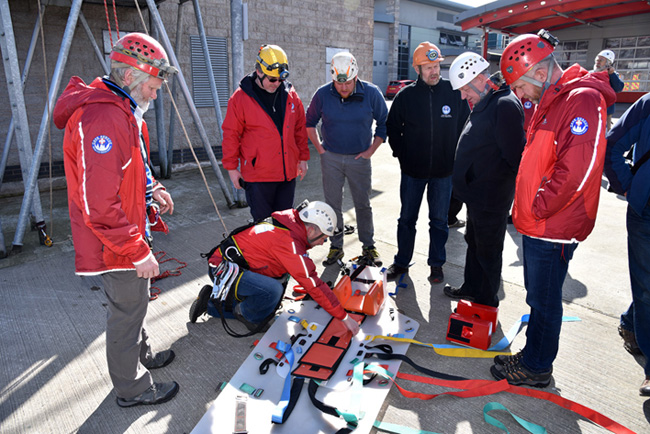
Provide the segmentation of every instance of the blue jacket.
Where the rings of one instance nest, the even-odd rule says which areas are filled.
[[[616,93],[620,93],[624,88],[624,82],[620,78],[617,72],[613,72],[615,73],[609,74],[609,81],[612,88]],[[615,103],[607,107],[607,115],[612,115],[615,111]]]
[[[356,154],[366,151],[371,145],[373,138],[372,128],[373,120],[376,121],[374,136],[381,137],[385,142],[386,136],[386,121],[388,110],[382,93],[374,84],[358,79],[354,93],[344,100],[335,89],[333,82],[321,86],[314,94],[307,110],[306,117],[306,128],[314,128],[322,118],[321,134],[324,150],[338,154]]]
[[[613,191],[619,194],[627,193],[626,197],[629,205],[637,214],[641,215],[650,198],[650,160],[642,165],[633,176],[630,166],[626,164],[624,156],[634,144],[633,161],[635,165],[650,149],[650,93],[647,93],[629,108],[609,132],[607,136],[607,149],[604,169]]]

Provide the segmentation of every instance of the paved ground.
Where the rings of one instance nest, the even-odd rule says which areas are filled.
[[[167,220],[172,232],[168,236],[156,235],[156,249],[187,263],[181,275],[159,281],[162,294],[149,305],[148,325],[157,348],[174,348],[178,360],[153,375],[158,381],[176,380],[182,385],[178,396],[167,404],[146,408],[119,409],[116,405],[105,362],[105,301],[97,280],[75,277],[73,271],[73,248],[69,236],[65,190],[58,190],[53,193],[54,247],[39,247],[35,232],[26,234],[23,251],[0,261],[0,432],[7,433],[179,433],[190,432],[218,394],[217,385],[232,376],[251,349],[252,338],[235,340],[226,335],[217,319],[188,323],[188,310],[200,287],[207,282],[205,261],[199,255],[215,245],[224,231],[207,194],[197,168],[175,173],[172,179],[163,181],[175,198],[176,212]],[[581,317],[581,322],[564,324],[552,384],[546,390],[597,410],[634,431],[649,432],[650,402],[637,394],[643,375],[641,358],[635,359],[623,350],[617,331],[618,317],[631,301],[626,257],[625,201],[602,190],[600,212],[594,233],[577,250],[564,287],[565,314]],[[476,398],[441,397],[429,402],[405,398],[393,387],[380,413],[380,420],[439,433],[489,433],[498,431],[483,421],[482,408],[487,402],[499,401],[517,415],[546,427],[551,433],[598,433],[607,431],[577,415],[545,401],[505,394]],[[427,225],[425,204],[419,221],[415,263],[396,299],[398,307],[421,324],[417,337],[422,341],[444,344],[447,320],[454,304],[442,294],[442,285],[430,285],[426,279]],[[373,158],[373,198],[377,246],[387,266],[396,252],[395,232],[399,208],[399,167],[384,144]],[[521,315],[527,313],[521,258],[521,236],[509,226],[505,247],[499,327],[494,338],[499,339]],[[425,348],[412,346],[407,354],[417,362],[436,370],[472,378],[491,379],[488,359],[444,358]],[[462,284],[465,248],[462,229],[451,230],[445,272],[448,283]],[[227,210],[213,174],[207,169],[207,177],[228,230],[241,225],[249,218],[248,209]],[[296,199],[321,199],[319,160],[315,154],[307,178],[298,184]],[[11,243],[21,198],[0,198],[0,211],[6,242]],[[312,256],[327,281],[336,279],[336,271],[319,266],[328,249],[326,245],[313,250]],[[361,253],[357,237],[345,237],[346,258]],[[509,415],[498,414],[512,433],[524,432]],[[408,388],[429,393],[442,391],[437,387],[403,383]],[[346,223],[355,224],[351,201],[345,199]],[[513,351],[521,348],[526,340],[524,331],[514,340]],[[49,194],[43,193],[43,209],[50,208]],[[231,421],[225,421],[224,432],[231,432]],[[403,372],[414,371],[403,365]]]

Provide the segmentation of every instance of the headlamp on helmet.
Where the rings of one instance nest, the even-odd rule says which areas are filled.
[[[358,74],[358,65],[354,56],[348,52],[339,52],[332,57],[331,64],[331,75],[333,80],[340,83],[344,83],[354,79]]]
[[[276,45],[261,45],[256,61],[264,74],[271,77],[276,77],[282,80],[286,79],[290,76],[287,56],[283,49]]]
[[[146,34],[134,32],[126,35],[118,40],[113,48],[109,57],[113,61],[125,64],[140,70],[154,77],[166,80],[170,75],[178,72],[178,70],[170,64],[167,54],[160,43]]]

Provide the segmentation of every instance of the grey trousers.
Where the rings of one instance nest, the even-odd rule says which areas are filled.
[[[372,210],[370,201],[372,170],[370,159],[359,158],[355,160],[355,155],[338,154],[326,151],[320,157],[323,189],[325,202],[333,208],[337,217],[337,226],[341,233],[331,238],[331,247],[342,248],[343,244],[343,229],[344,225],[342,213],[342,202],[345,179],[347,178],[355,209],[359,239],[364,247],[374,247],[374,230]]]
[[[153,383],[150,372],[142,364],[151,360],[153,356],[144,324],[149,301],[149,279],[138,278],[135,270],[131,271],[120,271],[104,273],[102,279],[108,304],[106,335],[106,350],[109,373],[117,396],[124,399],[130,399],[140,394],[149,388]]]

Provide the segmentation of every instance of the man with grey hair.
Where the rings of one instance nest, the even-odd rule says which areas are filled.
[[[455,299],[466,299],[485,305],[498,307],[499,301],[497,295],[501,282],[502,254],[509,212],[515,192],[515,179],[525,142],[523,106],[519,100],[504,82],[500,72],[489,76],[489,63],[481,56],[471,51],[458,56],[451,65],[449,75],[452,89],[460,91],[462,99],[467,100],[473,107],[459,139],[452,177],[453,188],[456,196],[467,205],[467,226],[465,237],[467,248],[463,284],[459,287],[445,286],[444,294]]]
[[[78,275],[101,275],[107,302],[106,352],[109,372],[117,397],[117,404],[122,407],[157,404],[173,399],[180,388],[176,382],[154,383],[150,371],[168,365],[175,357],[173,350],[152,352],[144,323],[149,299],[150,278],[159,275],[159,265],[151,249],[151,230],[167,230],[158,214],[173,211],[174,204],[170,195],[154,178],[148,166],[149,152],[149,135],[143,116],[166,78],[177,71],[169,63],[164,49],[157,41],[145,34],[131,32],[118,40],[110,56],[112,64],[110,77],[97,78],[88,86],[78,77],[73,77],[56,104],[53,118],[57,127],[65,130],[63,149],[72,235],[75,249],[75,268]]]

